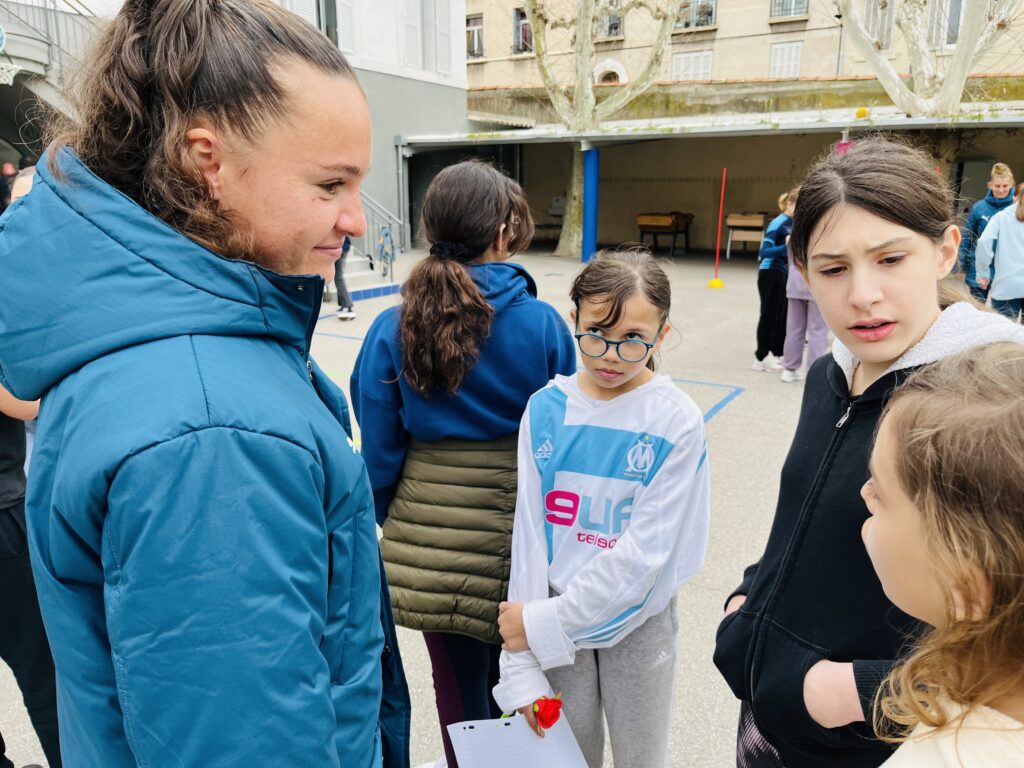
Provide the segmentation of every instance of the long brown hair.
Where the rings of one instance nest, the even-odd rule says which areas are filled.
[[[946,699],[969,709],[992,703],[1024,683],[1024,346],[1003,341],[946,358],[914,374],[892,397],[883,416],[899,449],[894,461],[897,480],[921,515],[927,548],[939,574],[946,605],[946,625],[926,633],[908,658],[895,668],[880,690],[875,709],[876,731],[890,741],[902,741],[919,722],[936,728],[959,723],[943,704]],[[899,726],[894,734],[886,724],[886,720]]]
[[[300,61],[355,82],[355,73],[337,47],[305,21],[268,0],[127,0],[96,44],[67,94],[76,118],[53,114],[48,129],[51,168],[58,173],[55,150],[68,145],[94,173],[155,215],[199,243],[226,256],[249,258],[251,247],[246,234],[219,207],[203,174],[190,158],[185,133],[199,117],[251,144],[270,121],[286,117],[289,97],[275,77],[275,70],[291,61]]]
[[[403,303],[399,325],[404,377],[415,390],[425,396],[438,389],[454,395],[475,363],[491,330],[494,312],[464,266],[478,259],[500,242],[508,257],[528,248],[534,234],[534,224],[524,193],[517,183],[487,163],[470,160],[443,169],[428,187],[422,210],[422,237],[430,244],[430,255],[414,267],[402,289]]]
[[[790,242],[794,263],[806,270],[812,234],[820,222],[833,210],[846,205],[854,206],[926,237],[934,243],[941,242],[948,228],[956,223],[955,196],[947,183],[936,174],[933,160],[924,152],[900,141],[876,136],[858,141],[843,154],[831,151],[817,161],[799,188]],[[960,301],[971,301],[967,293],[947,280],[938,283],[938,303],[943,308]]]
[[[647,249],[637,247],[618,250],[600,250],[575,278],[570,290],[570,296],[578,315],[582,301],[587,300],[599,303],[606,310],[600,324],[612,327],[619,323],[626,300],[639,294],[659,310],[659,323],[664,324],[668,318],[671,306],[671,286],[668,277],[657,261]],[[647,367],[653,371],[656,367],[655,355],[647,360]]]

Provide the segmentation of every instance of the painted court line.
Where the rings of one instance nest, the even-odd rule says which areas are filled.
[[[704,422],[707,423],[737,397],[745,391],[744,387],[726,384],[679,378],[673,378],[673,382],[729,390],[723,397],[704,414]],[[365,337],[340,334],[321,331],[315,331],[314,335],[350,341],[362,342]],[[324,316],[330,317],[333,313]]]

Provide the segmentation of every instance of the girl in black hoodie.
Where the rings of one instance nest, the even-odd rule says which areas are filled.
[[[742,582],[729,598],[717,638],[714,661],[742,705],[737,760],[739,768],[778,766],[789,768],[876,768],[890,756],[892,747],[877,739],[868,724],[875,695],[907,640],[918,632],[917,623],[887,600],[863,547],[859,531],[868,514],[859,492],[866,478],[873,433],[885,400],[910,372],[946,356],[994,340],[1024,341],[1024,329],[964,301],[940,283],[954,265],[961,236],[954,222],[953,196],[945,182],[936,176],[931,159],[917,149],[882,139],[869,139],[817,163],[802,186],[790,239],[794,258],[836,340],[831,354],[819,359],[808,374],[797,432],[783,468],[775,520],[762,559],[745,570]]]

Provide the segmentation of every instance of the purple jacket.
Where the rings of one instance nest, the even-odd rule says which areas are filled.
[[[786,294],[788,299],[813,301],[814,300],[803,277],[800,272],[795,266],[791,248],[787,245],[787,253],[789,266],[786,289]]]

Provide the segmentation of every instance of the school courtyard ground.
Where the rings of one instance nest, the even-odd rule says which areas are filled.
[[[758,304],[754,255],[736,253],[721,268],[725,289],[707,289],[714,258],[706,255],[679,256],[663,262],[673,284],[672,332],[664,348],[659,368],[695,401],[705,414],[712,469],[712,527],[705,568],[680,591],[677,683],[670,765],[674,768],[730,768],[735,765],[734,744],[737,704],[711,662],[715,632],[726,596],[739,581],[742,569],[760,556],[771,523],[781,467],[796,424],[803,384],[783,384],[777,375],[751,371]],[[327,373],[346,390],[357,352],[374,316],[399,301],[397,294],[356,302],[357,319],[341,322],[334,314],[337,305],[325,303],[313,343],[314,356]],[[400,630],[400,642],[413,700],[412,766],[435,760],[443,753],[436,723],[430,669],[423,641],[417,633]],[[44,762],[9,671],[0,663],[0,728],[15,766]],[[539,296],[568,316],[568,287],[580,264],[537,251],[518,258],[537,280]],[[421,253],[403,254],[396,270],[401,277]]]

